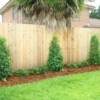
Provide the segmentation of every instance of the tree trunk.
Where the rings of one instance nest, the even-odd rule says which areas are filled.
[[[66,21],[67,31],[69,33],[71,33],[72,28],[72,24],[71,20],[72,20],[70,16],[69,19],[68,17]]]

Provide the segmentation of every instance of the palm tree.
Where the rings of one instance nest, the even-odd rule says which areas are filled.
[[[58,21],[63,19],[66,20],[66,25],[70,27],[71,27],[71,19],[73,16],[81,11],[84,5],[84,0],[15,0],[15,3],[16,7],[20,8],[18,9],[22,9],[22,10],[27,17],[34,18],[34,16],[36,16],[35,18],[39,19],[40,18],[42,20],[48,16],[49,14],[49,18],[55,18],[57,22]]]

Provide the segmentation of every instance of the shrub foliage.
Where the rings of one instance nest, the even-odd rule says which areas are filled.
[[[100,64],[100,59],[99,46],[99,42],[97,37],[95,36],[94,35],[91,39],[91,42],[89,56],[89,62],[91,65],[95,65]]]
[[[67,64],[68,69],[69,68],[79,68],[89,66],[89,62],[88,61],[84,61],[79,63]]]
[[[58,43],[58,41],[57,37],[54,36],[49,49],[49,54],[48,61],[47,65],[49,70],[54,71],[61,71],[63,68],[63,58],[60,47]]]
[[[11,75],[11,67],[10,69],[11,65],[11,58],[9,50],[6,44],[6,40],[5,39],[0,37],[0,80],[4,80],[5,79],[10,75]]]
[[[26,77],[32,75],[38,75],[43,74],[47,71],[46,70],[44,67],[40,67],[38,68],[26,69],[27,70],[20,69],[13,72],[14,77],[15,76],[22,77]]]

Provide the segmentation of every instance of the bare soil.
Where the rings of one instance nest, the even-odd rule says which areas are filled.
[[[2,81],[0,81],[0,86],[11,86],[19,84],[28,83],[30,83],[42,80],[54,77],[58,76],[62,76],[78,73],[90,72],[93,71],[100,70],[100,66],[88,66],[90,67],[78,68],[65,68],[64,71],[58,72],[46,72],[45,74],[41,75],[33,75],[26,77],[19,77],[13,76],[9,78],[8,79],[6,82]]]

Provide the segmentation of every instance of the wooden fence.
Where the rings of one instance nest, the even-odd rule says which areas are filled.
[[[45,26],[34,25],[16,24],[0,24],[0,36],[2,36],[6,38],[7,39],[7,43],[10,49],[12,58],[12,68],[15,69],[22,69],[36,67],[45,64],[47,61],[50,42],[51,41],[54,34],[52,31],[50,31],[46,30]],[[64,57],[64,63],[73,63],[82,61],[87,59],[90,45],[90,40],[92,35],[93,36],[94,34],[98,35],[99,38],[100,36],[100,29],[86,28],[74,28],[73,30],[72,28],[72,33],[69,34],[66,29],[62,31],[56,32],[59,39],[61,48],[62,48],[62,52]]]

